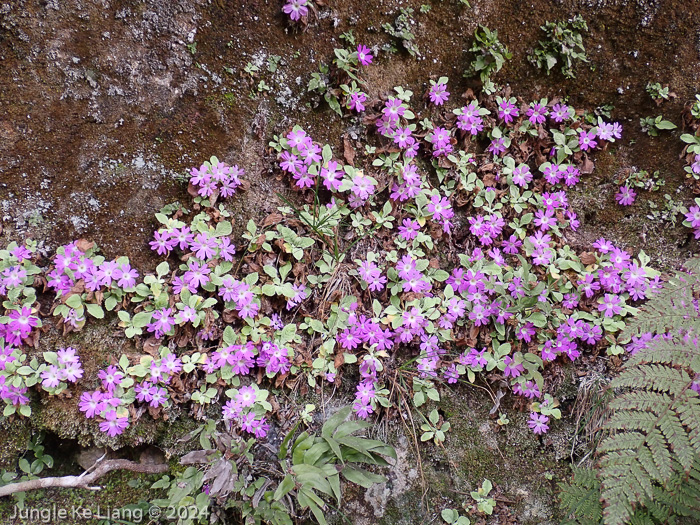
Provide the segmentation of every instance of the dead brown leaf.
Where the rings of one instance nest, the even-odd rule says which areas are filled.
[[[592,160],[591,160],[586,156],[584,159],[583,164],[581,168],[581,173],[584,174],[589,174],[593,173],[594,169],[594,164]]]
[[[283,218],[281,214],[276,212],[268,215],[263,221],[261,226],[264,228],[271,225],[275,225],[281,223],[281,222]]]
[[[143,351],[155,358],[159,358],[158,349],[160,346],[159,340],[154,337],[149,337],[143,344]]]
[[[83,252],[86,252],[91,249],[95,246],[95,243],[91,241],[85,240],[87,239],[80,239],[75,243],[77,248]]]
[[[349,139],[346,136],[343,140],[344,148],[344,157],[347,163],[354,166],[355,151]]]
[[[582,263],[587,266],[596,262],[596,258],[594,253],[590,252],[584,252],[580,254],[579,258]]]

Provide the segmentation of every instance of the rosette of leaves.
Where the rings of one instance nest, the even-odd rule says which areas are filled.
[[[646,132],[650,136],[657,137],[660,131],[665,130],[672,130],[678,127],[672,122],[664,119],[662,115],[659,115],[655,117],[651,116],[640,119],[640,126],[643,132]]]
[[[390,35],[400,41],[404,48],[408,51],[411,56],[420,56],[420,52],[418,47],[415,43],[415,35],[412,31],[413,20],[412,15],[414,11],[412,8],[401,8],[400,13],[395,20],[394,24],[386,23],[382,24],[382,28]],[[392,45],[390,49],[394,53],[396,50]]]
[[[385,477],[359,467],[360,464],[388,466],[385,456],[396,460],[396,453],[393,447],[378,440],[369,439],[355,434],[372,426],[369,422],[361,421],[346,421],[351,412],[352,406],[346,406],[330,417],[322,427],[321,436],[311,435],[307,432],[302,432],[294,441],[293,446],[289,446],[297,427],[287,435],[280,448],[278,456],[286,475],[275,491],[273,499],[280,502],[287,494],[293,493],[299,505],[303,508],[309,508],[319,523],[323,525],[327,523],[322,510],[325,506],[324,498],[333,498],[339,505],[341,501],[340,474],[346,480],[368,489],[374,484],[387,482]]]
[[[507,60],[511,59],[512,55],[508,49],[498,38],[498,30],[491,31],[489,28],[480,25],[475,31],[473,44],[469,51],[475,54],[474,59],[465,73],[465,77],[469,77],[479,73],[481,81],[485,83],[490,80],[491,75],[500,71]]]
[[[577,61],[588,62],[581,32],[588,32],[588,26],[582,16],[578,15],[568,21],[548,22],[540,28],[546,33],[546,39],[539,41],[539,45],[528,57],[529,61],[540,69],[544,69],[548,75],[558,64],[566,78],[576,78],[573,69]]]

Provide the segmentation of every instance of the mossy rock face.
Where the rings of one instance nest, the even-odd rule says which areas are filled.
[[[26,450],[26,446],[32,435],[32,430],[28,420],[24,419],[20,419],[11,421],[6,420],[0,423],[0,433],[3,437],[0,440],[0,470],[5,469],[13,472],[16,467],[19,456]]]
[[[389,481],[365,491],[347,494],[343,509],[359,525],[377,524],[381,525],[410,524],[429,522],[445,508],[461,509],[474,503],[468,492],[478,489],[485,479],[491,480],[495,488],[490,494],[510,503],[497,506],[494,516],[513,514],[524,525],[559,524],[559,514],[554,490],[557,481],[569,476],[566,462],[560,461],[562,444],[566,447],[571,432],[570,423],[565,420],[554,422],[549,433],[542,440],[534,436],[527,426],[527,413],[508,414],[512,422],[500,428],[488,414],[492,404],[491,399],[476,389],[467,386],[445,391],[438,407],[452,424],[443,448],[430,442],[420,444],[420,435],[412,436],[400,422],[389,423],[390,440],[397,450],[398,462],[384,472]],[[414,447],[417,439],[420,447],[420,463]],[[341,516],[334,514],[333,523],[343,523]],[[416,429],[421,425],[415,420]]]

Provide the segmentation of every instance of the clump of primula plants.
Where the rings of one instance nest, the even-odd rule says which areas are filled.
[[[578,15],[568,21],[548,22],[540,28],[545,32],[546,38],[540,41],[538,45],[528,57],[531,63],[549,74],[552,69],[559,67],[563,75],[567,78],[575,78],[574,68],[577,62],[588,62],[583,41],[583,33],[588,32],[588,27],[582,16]]]
[[[665,100],[676,97],[675,93],[671,92],[669,86],[667,85],[662,86],[659,82],[649,82],[646,87],[646,91],[658,106]]]
[[[664,119],[662,114],[655,117],[651,116],[642,118],[640,120],[640,126],[642,131],[647,133],[650,136],[654,137],[658,136],[661,131],[666,130],[672,130],[678,127],[672,122]]]
[[[373,63],[374,57],[372,50],[364,44],[357,44],[354,36],[351,31],[341,35],[341,39],[345,40],[349,47],[343,48],[335,48],[334,53],[335,57],[330,65],[320,62],[319,71],[312,74],[307,87],[307,91],[316,93],[322,96],[331,109],[341,116],[343,115],[342,107],[357,113],[364,111],[368,96],[362,89],[365,83],[359,75],[360,69]]]
[[[382,27],[386,33],[398,40],[406,51],[412,56],[420,56],[420,51],[415,41],[415,36],[413,26],[416,24],[412,17],[414,12],[413,8],[404,8],[402,7],[399,14],[393,24],[389,23],[382,24]],[[393,53],[397,52],[398,50],[393,43],[385,45],[386,50]]]
[[[694,179],[696,187],[700,178],[700,137],[698,130],[700,127],[700,95],[696,95],[697,101],[691,107],[689,112],[684,112],[684,119],[693,133],[685,133],[681,135],[681,139],[685,144],[682,154],[686,162],[685,171],[688,178]]]
[[[498,30],[491,31],[489,28],[480,25],[475,31],[474,36],[474,41],[469,51],[474,54],[474,58],[465,72],[466,77],[474,76],[478,74],[484,86],[484,90],[488,93],[495,91],[495,86],[492,80],[492,76],[500,71],[507,60],[512,59],[512,54],[508,49],[498,38]]]
[[[200,509],[237,493],[233,504],[242,515],[288,523],[288,493],[323,522],[324,497],[340,500],[338,474],[367,488],[385,478],[345,465],[346,461],[384,465],[394,450],[378,441],[349,435],[368,427],[346,417],[370,421],[382,412],[388,417],[408,398],[424,432],[420,439],[440,444],[449,438],[450,425],[435,407],[444,389],[479,382],[506,384],[535,436],[547,433],[562,415],[553,392],[559,364],[624,353],[617,337],[640,306],[661,284],[645,253],[632,254],[601,237],[585,252],[576,252],[564,236],[581,225],[566,193],[587,177],[583,170],[594,150],[621,137],[621,125],[598,118],[597,126],[580,119],[573,107],[557,99],[522,100],[508,93],[454,102],[445,76],[431,82],[425,97],[428,109],[401,86],[372,104],[358,95],[356,69],[373,61],[369,49],[360,44],[356,49],[336,51],[335,66],[350,78],[342,104],[374,125],[364,164],[351,165],[298,125],[269,142],[279,170],[296,194],[280,198],[278,211],[260,220],[249,220],[242,235],[236,238],[223,201],[245,189],[244,170],[212,158],[188,174],[188,191],[194,197],[193,210],[170,204],[158,213],[151,248],[162,260],[154,272],[141,276],[125,257],[106,259],[95,244],[81,239],[59,247],[49,261],[40,261],[34,242],[13,243],[0,252],[0,284],[4,313],[0,320],[0,397],[5,403],[5,416],[31,415],[31,402],[42,392],[54,397],[68,390],[76,407],[96,429],[113,439],[134,429],[140,418],[166,419],[186,408],[195,419],[210,418],[200,437],[203,448],[221,452],[189,458],[191,464],[206,464],[206,475],[191,466],[184,474]],[[284,422],[273,417],[273,390],[304,383],[310,388],[340,387],[352,381],[352,401],[316,435],[291,428],[278,451],[281,476],[271,481],[255,468],[252,450]],[[137,340],[140,353],[116,356],[90,378],[83,373],[79,346],[41,353],[35,350],[44,322],[54,321],[68,333],[107,316],[117,320],[125,338]],[[642,174],[631,174],[618,201],[629,205]],[[244,470],[233,487],[215,480],[233,468]],[[491,513],[490,487],[476,496],[480,512]],[[50,308],[39,308],[37,285],[54,297]],[[187,496],[168,478],[157,484],[181,498]],[[693,206],[686,219],[700,229],[699,210]],[[495,60],[477,69],[489,74],[500,68]],[[308,425],[311,406],[298,416]],[[435,118],[434,105],[447,109]]]
[[[665,183],[664,179],[660,177],[660,172],[656,171],[651,175],[645,170],[638,171],[630,170],[623,173],[615,179],[615,183],[620,185],[618,193],[614,196],[619,205],[628,206],[634,203],[637,195],[636,189],[640,189],[652,192],[658,191]]]

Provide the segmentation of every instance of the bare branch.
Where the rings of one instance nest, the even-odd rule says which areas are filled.
[[[95,481],[113,470],[125,470],[148,474],[160,474],[168,471],[169,467],[164,463],[158,464],[142,463],[123,459],[105,460],[101,457],[94,465],[78,476],[48,477],[8,484],[0,487],[0,497],[7,496],[14,493],[54,487],[67,488],[81,488],[89,490],[100,490],[102,487],[91,485]]]

